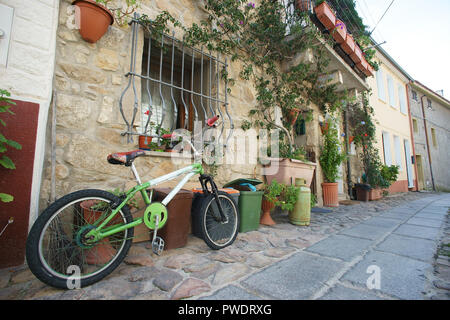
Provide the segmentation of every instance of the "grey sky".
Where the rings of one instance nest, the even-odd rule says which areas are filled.
[[[445,98],[450,99],[450,0],[395,0],[391,7],[375,30],[372,36],[378,43],[388,41],[382,47],[408,74],[434,91],[443,89]],[[364,19],[364,23],[372,30],[392,0],[355,0],[359,14]]]

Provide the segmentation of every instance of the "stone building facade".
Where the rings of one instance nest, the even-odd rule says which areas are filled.
[[[424,85],[417,81],[412,81],[408,86],[408,94],[410,103],[412,130],[414,138],[415,158],[415,165],[417,172],[417,182],[419,190],[427,190],[450,191],[450,160],[448,148],[450,144],[450,133],[448,125],[450,121],[450,102],[442,96],[428,88]]]

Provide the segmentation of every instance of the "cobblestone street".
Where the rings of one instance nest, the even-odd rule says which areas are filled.
[[[450,271],[448,253],[449,233],[448,220],[449,194],[411,193],[388,196],[379,201],[369,202],[349,201],[328,213],[313,212],[310,227],[300,227],[289,224],[286,213],[272,213],[277,224],[272,227],[261,226],[257,231],[239,234],[234,244],[220,251],[211,251],[201,239],[190,236],[187,247],[165,251],[160,257],[152,254],[149,242],[133,245],[125,261],[107,278],[91,286],[77,290],[58,290],[45,285],[35,278],[26,266],[0,270],[0,299],[214,299],[449,299]],[[367,271],[370,265],[378,266],[381,271],[380,290],[367,290],[366,281],[370,275]]]

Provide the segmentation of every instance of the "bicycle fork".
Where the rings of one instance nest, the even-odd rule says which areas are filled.
[[[224,214],[222,206],[219,197],[217,185],[215,183],[212,177],[208,175],[202,174],[201,174],[199,178],[201,186],[202,186],[203,192],[204,195],[211,193],[213,194],[216,201],[213,205],[213,210],[215,217],[216,220],[221,222],[225,224],[228,223],[228,217]],[[210,185],[211,191],[208,190],[207,183],[211,184]]]

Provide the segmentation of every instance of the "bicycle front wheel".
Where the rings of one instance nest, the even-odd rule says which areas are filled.
[[[113,234],[96,242],[88,241],[87,233],[96,227],[110,215],[114,206],[120,204],[121,200],[113,194],[100,190],[90,189],[75,192],[67,195],[54,202],[39,216],[31,229],[27,239],[26,250],[26,256],[29,268],[36,277],[48,285],[59,288],[68,289],[90,285],[100,280],[109,274],[122,262],[130,248],[134,232],[132,228]],[[115,227],[134,221],[127,206],[124,206],[104,228]]]
[[[221,221],[216,198],[211,194],[204,196],[198,208],[199,212],[197,211],[195,223],[199,226],[199,230],[203,239],[210,248],[214,250],[218,250],[226,247],[232,244],[237,237],[240,219],[236,203],[227,193],[219,191],[218,197],[223,211],[226,217],[226,222]]]

